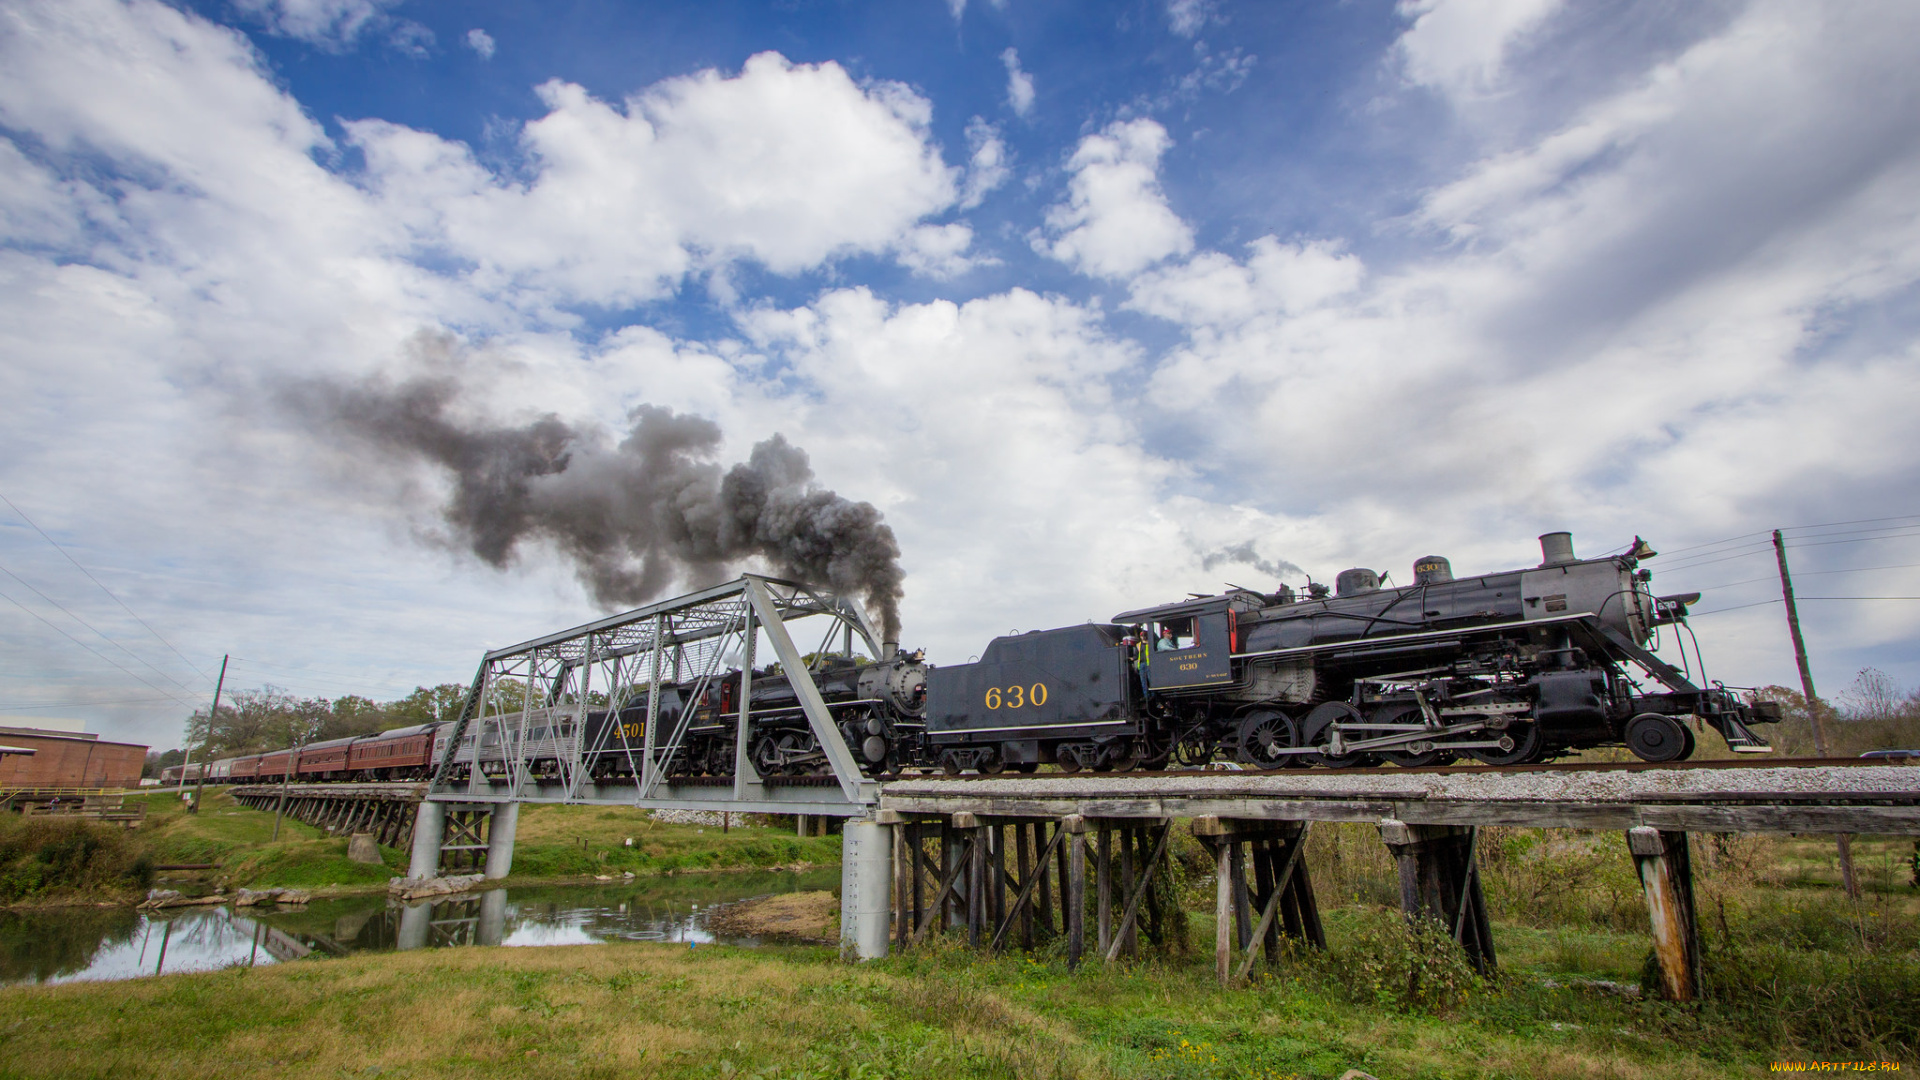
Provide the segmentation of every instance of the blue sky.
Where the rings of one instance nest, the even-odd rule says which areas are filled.
[[[193,4],[0,1],[0,403],[0,567],[0,715],[74,717],[105,733],[167,744],[223,652],[240,656],[235,679],[324,697],[467,679],[478,653],[600,614],[563,552],[531,540],[500,570],[467,553],[442,516],[448,477],[423,462],[382,457],[287,403],[286,386],[444,375],[457,381],[456,413],[475,424],[521,424],[546,413],[611,440],[641,403],[713,419],[724,467],[776,432],[808,452],[817,483],[880,508],[904,550],[906,639],[962,662],[995,633],[1087,619],[1221,585],[1273,583],[1237,550],[1325,579],[1353,564],[1400,571],[1431,551],[1473,574],[1537,561],[1536,533],[1567,527],[1585,554],[1652,539],[1661,590],[1709,589],[1698,629],[1714,675],[1740,685],[1794,680],[1766,549],[1748,535],[1788,526],[1812,597],[1920,595],[1915,361],[1920,345],[1920,17],[1908,3],[1357,0],[1336,4],[925,2],[504,5],[368,0],[248,0]],[[1920,603],[1810,599],[1805,613],[1822,690],[1840,691],[1868,664],[1920,684]]]

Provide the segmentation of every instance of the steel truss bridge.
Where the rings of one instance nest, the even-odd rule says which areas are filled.
[[[877,797],[877,784],[863,775],[812,678],[792,678],[803,713],[831,768],[831,777],[760,778],[750,759],[749,687],[761,645],[769,646],[783,673],[808,671],[806,656],[795,644],[796,631],[819,643],[810,654],[853,653],[856,639],[877,659],[882,646],[862,610],[845,599],[824,595],[798,583],[751,574],[725,584],[486,653],[433,776],[427,799],[451,809],[524,803],[561,803],[848,817],[865,815]],[[661,689],[691,683],[689,702],[736,668],[742,671],[735,724],[732,776],[674,776],[694,710],[684,707],[671,727],[661,729]],[[644,704],[646,722],[588,723],[589,712],[616,716]],[[789,629],[811,618],[810,627]]]

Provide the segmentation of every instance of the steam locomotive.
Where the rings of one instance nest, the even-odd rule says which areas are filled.
[[[977,662],[937,667],[889,645],[879,662],[829,653],[808,669],[835,728],[865,773],[879,777],[915,767],[957,772],[1035,771],[1044,763],[1066,772],[1202,765],[1225,756],[1249,767],[1439,765],[1464,757],[1490,765],[1524,765],[1589,747],[1624,745],[1646,762],[1682,761],[1695,751],[1695,725],[1713,728],[1735,752],[1770,752],[1750,726],[1780,720],[1779,707],[1672,666],[1649,649],[1660,627],[1680,627],[1699,594],[1653,597],[1643,562],[1657,554],[1637,536],[1624,554],[1579,560],[1567,532],[1544,534],[1540,566],[1455,579],[1447,559],[1430,555],[1414,563],[1412,584],[1393,588],[1371,569],[1346,569],[1331,590],[1320,584],[1268,594],[1243,589],[1120,613],[1111,620],[994,638]],[[654,700],[659,770],[671,779],[733,776],[742,757],[762,780],[824,774],[829,761],[788,673],[772,668],[661,686]],[[453,778],[503,774],[509,761],[529,763],[536,776],[561,778],[575,766],[597,781],[633,777],[644,752],[648,709],[644,691],[618,710],[558,705],[511,714],[504,723],[468,724],[453,757]],[[425,778],[445,755],[454,724],[431,725],[209,764],[210,781]],[[738,745],[741,683],[749,697],[746,753]]]
[[[1111,621],[996,638],[977,662],[929,671],[924,755],[947,771],[1032,771],[1047,762],[1066,772],[1202,764],[1225,754],[1253,767],[1439,765],[1464,756],[1490,765],[1524,765],[1593,746],[1624,745],[1644,761],[1682,761],[1694,751],[1693,721],[1715,729],[1735,752],[1770,751],[1749,725],[1779,720],[1778,705],[1752,700],[1714,682],[1703,686],[1647,649],[1658,627],[1680,625],[1699,594],[1653,597],[1642,561],[1658,554],[1637,537],[1625,554],[1586,560],[1576,558],[1569,533],[1543,535],[1540,566],[1455,579],[1447,559],[1431,555],[1416,561],[1412,585],[1387,588],[1372,569],[1344,570],[1332,591],[1311,584],[1303,597],[1286,587],[1271,595],[1241,590],[1121,613]]]

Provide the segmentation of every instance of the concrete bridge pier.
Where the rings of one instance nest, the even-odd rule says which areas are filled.
[[[847,821],[843,833],[841,912],[842,924],[841,947],[843,958],[865,960],[882,958],[887,955],[893,905],[891,891],[895,826],[868,821]]]
[[[511,871],[520,805],[516,802],[494,804],[489,822],[484,876],[489,879],[507,878]]]
[[[422,880],[438,876],[445,825],[445,803],[424,800],[419,806],[415,820],[408,873],[409,878]]]

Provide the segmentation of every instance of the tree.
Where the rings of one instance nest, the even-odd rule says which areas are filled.
[[[465,702],[469,687],[462,684],[444,683],[431,688],[419,687],[406,697],[388,704],[382,727],[387,729],[455,719]]]
[[[164,769],[181,764],[184,760],[184,749],[174,749],[166,751],[148,751],[141,774],[143,778],[154,778],[159,776]]]

